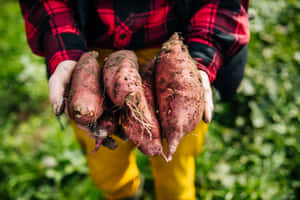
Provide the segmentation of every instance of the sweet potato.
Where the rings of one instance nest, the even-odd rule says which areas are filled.
[[[84,126],[88,127],[93,126],[98,118],[102,115],[103,111],[103,105],[104,97],[102,87],[100,83],[101,71],[99,65],[97,61],[98,53],[94,51],[92,51],[83,54],[77,64],[72,74],[71,81],[68,98],[68,111],[71,118],[77,123]]]
[[[92,133],[91,137],[96,140],[96,146],[92,153],[97,151],[101,145],[105,146],[110,149],[115,149],[117,146],[116,142],[110,137],[113,134],[117,132],[118,126],[118,117],[117,113],[112,110],[112,107],[108,106],[105,106],[105,108],[104,112],[101,117],[97,120],[97,122],[96,126],[91,129]]]
[[[179,37],[176,32],[168,41],[163,44],[161,51],[156,61],[156,72],[155,77],[157,102],[158,104],[160,120],[163,132],[168,142],[168,160],[171,160],[174,153],[182,137],[193,130],[200,121],[202,117],[204,100],[203,86],[200,78],[198,74],[196,64],[190,56],[187,48]]]
[[[150,156],[159,155],[163,153],[159,135],[159,126],[155,116],[154,111],[147,102],[144,92],[141,78],[138,71],[138,64],[136,56],[132,51],[122,50],[114,53],[109,56],[105,63],[103,71],[104,80],[104,84],[107,90],[108,95],[115,105],[122,109],[121,114],[122,128],[129,139],[145,154]]]
[[[142,84],[145,97],[150,112],[149,115],[150,121],[152,122],[151,133],[151,139],[147,134],[144,142],[148,143],[148,145],[141,145],[140,148],[142,152],[147,152],[144,154],[149,155],[162,155],[165,159],[165,156],[163,152],[161,136],[159,123],[155,114],[155,106],[154,85],[154,77],[155,59],[152,59],[142,67],[141,66],[140,72],[142,80]],[[130,122],[134,122],[134,120],[129,121],[129,119],[125,125],[127,127],[131,127]],[[141,128],[140,127],[133,124],[133,127],[137,128],[137,130]],[[134,128],[131,129],[134,130]]]

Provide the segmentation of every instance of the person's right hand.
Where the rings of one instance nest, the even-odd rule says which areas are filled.
[[[60,62],[51,76],[49,80],[50,100],[50,102],[56,115],[57,116],[61,115],[64,111],[65,107],[64,99],[64,95],[67,89],[69,83],[71,79],[72,73],[74,69],[77,62],[75,61],[69,60],[68,60]]]
[[[56,116],[59,116],[65,112],[68,117],[70,118],[67,111],[67,107],[65,104],[65,93],[67,93],[68,86],[71,79],[72,73],[77,63],[76,61],[68,60],[60,62],[51,76],[49,80],[49,92],[50,102],[52,106]],[[86,127],[76,124],[80,129],[90,134],[90,130]]]
[[[52,106],[56,116],[59,116],[64,113],[71,119],[69,115],[68,114],[67,105],[65,105],[66,99],[65,101],[66,96],[65,95],[68,91],[68,86],[70,82],[72,74],[73,71],[77,62],[75,61],[70,60],[66,60],[58,64],[55,71],[54,72],[51,76],[49,80],[50,102]],[[111,149],[117,148],[116,147],[116,143],[110,138],[106,138],[107,134],[107,131],[102,129],[92,130],[89,128],[76,123],[76,126],[85,132],[91,137],[96,134],[92,131],[96,131],[98,136],[102,135],[101,137],[105,138],[102,144],[107,147]]]

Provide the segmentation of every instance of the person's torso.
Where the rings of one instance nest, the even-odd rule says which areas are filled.
[[[181,30],[178,13],[175,2],[170,0],[110,0],[112,1],[104,0],[96,0],[94,1],[90,1],[87,15],[85,33],[86,39],[89,47],[124,49],[122,48],[130,49],[134,49],[157,46],[168,39],[173,32]]]

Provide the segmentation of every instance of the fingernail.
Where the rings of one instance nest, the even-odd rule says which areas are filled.
[[[209,122],[206,116],[204,116],[203,121],[208,124]]]
[[[64,102],[64,100],[60,100],[62,101],[57,101],[59,102],[55,103],[53,107],[54,107],[54,109],[56,116],[59,116],[63,113],[64,109],[64,105],[65,107]]]
[[[204,119],[203,119],[205,123],[210,123],[211,121],[211,112],[209,112],[205,111],[204,114]]]

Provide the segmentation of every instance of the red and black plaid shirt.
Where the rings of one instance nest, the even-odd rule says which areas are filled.
[[[158,46],[165,41],[176,31],[185,30],[185,40],[192,56],[198,63],[199,69],[205,70],[208,74],[211,82],[215,79],[217,72],[220,68],[227,57],[234,55],[240,48],[249,42],[249,26],[247,12],[249,0],[194,0],[189,6],[193,12],[187,14],[191,16],[184,25],[180,23],[182,17],[178,11],[178,5],[176,1],[168,0],[150,0],[146,1],[140,0],[89,0],[91,9],[86,12],[87,20],[84,31],[80,30],[79,21],[76,15],[77,12],[72,4],[75,0],[20,0],[20,4],[25,21],[25,26],[28,42],[33,52],[41,56],[45,57],[48,65],[49,71],[53,73],[57,65],[64,60],[78,60],[81,54],[89,48],[94,47],[100,48],[133,49]]]

